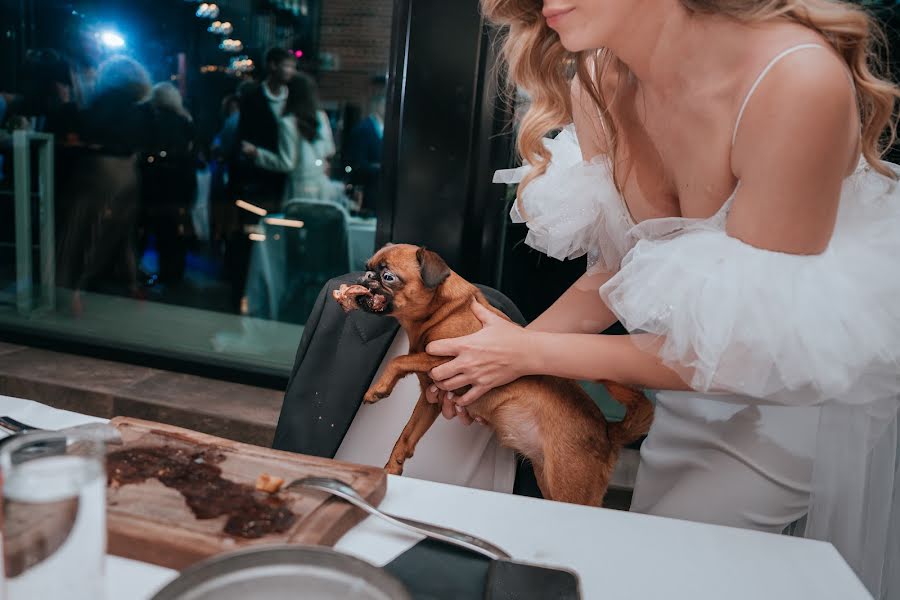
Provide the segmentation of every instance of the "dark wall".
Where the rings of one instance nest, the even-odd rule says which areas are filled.
[[[378,242],[403,242],[427,245],[440,253],[453,268],[468,278],[493,285],[497,269],[484,267],[495,262],[499,248],[498,216],[503,210],[503,187],[489,184],[493,168],[507,165],[510,150],[508,137],[493,137],[505,126],[504,111],[497,101],[495,78],[484,76],[494,66],[489,36],[482,24],[477,0],[397,0],[394,12],[394,39],[391,65],[384,165],[384,192],[379,208]]]

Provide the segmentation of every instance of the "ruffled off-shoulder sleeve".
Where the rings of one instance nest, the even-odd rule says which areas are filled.
[[[700,225],[661,239],[641,239],[625,258],[620,271],[600,290],[602,297],[629,331],[650,333],[663,339],[658,355],[694,389],[705,392],[725,391],[789,404],[810,404],[831,401],[859,404],[896,395],[900,387],[900,206],[893,194],[881,194],[843,202],[836,230],[828,249],[819,256],[798,256],[764,250],[743,243],[717,227]]]
[[[623,209],[606,159],[602,156],[589,161],[583,159],[574,128],[571,124],[555,138],[545,140],[545,145],[551,154],[552,160],[546,172],[530,182],[511,210],[510,216],[513,223],[527,223],[528,231],[525,243],[531,247],[559,260],[572,259],[587,255],[589,269],[615,271],[630,246],[628,234],[632,224]],[[499,171],[494,175],[494,183],[518,184],[533,167],[527,164],[519,168]]]

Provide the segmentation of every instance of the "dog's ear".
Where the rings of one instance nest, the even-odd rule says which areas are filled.
[[[436,288],[448,278],[450,274],[450,269],[443,259],[437,254],[422,247],[417,250],[416,255],[420,268],[420,276],[425,286],[430,289]]]

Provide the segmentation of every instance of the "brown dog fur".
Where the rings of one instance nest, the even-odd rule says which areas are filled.
[[[608,423],[595,403],[577,382],[552,376],[527,376],[490,391],[467,407],[471,415],[482,419],[494,429],[501,443],[525,456],[532,462],[541,492],[547,499],[596,506],[601,504],[621,448],[648,432],[652,419],[653,407],[641,392],[612,382],[603,382],[613,398],[627,408],[626,418],[618,423]],[[452,271],[437,254],[411,245],[389,245],[377,252],[367,265],[368,273],[359,283],[371,289],[372,295],[359,298],[359,308],[395,317],[409,337],[410,353],[392,360],[363,399],[371,404],[389,395],[399,380],[412,372],[417,375],[422,391],[411,417],[396,443],[385,468],[389,473],[401,475],[404,462],[413,455],[416,445],[440,413],[440,406],[426,402],[425,391],[432,383],[429,370],[451,359],[428,355],[425,351],[427,344],[435,340],[464,336],[479,331],[483,325],[471,310],[472,298],[506,320],[507,316],[492,307],[477,288]],[[372,310],[374,295],[386,296],[388,306],[382,311]],[[386,281],[386,271],[395,281]]]

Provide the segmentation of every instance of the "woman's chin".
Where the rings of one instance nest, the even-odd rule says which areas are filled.
[[[564,31],[562,32],[558,32],[561,45],[570,53],[576,53],[591,49],[593,49],[591,44],[586,43],[584,40],[578,39],[580,37],[572,34],[566,35]]]

